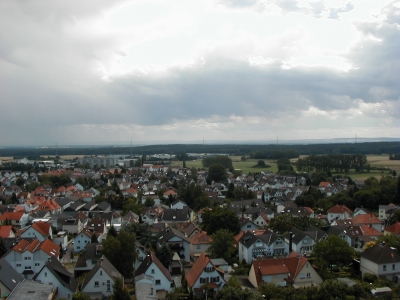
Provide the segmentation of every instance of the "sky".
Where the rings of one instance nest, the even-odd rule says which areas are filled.
[[[372,0],[167,0],[84,0],[33,0],[29,1],[1,0],[0,8],[0,147],[7,146],[129,143],[166,143],[200,141],[247,141],[348,138],[355,137],[400,137],[400,1]]]

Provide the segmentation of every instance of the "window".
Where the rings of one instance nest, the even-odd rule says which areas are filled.
[[[139,261],[143,261],[144,258],[143,257],[139,257]]]
[[[100,275],[103,275],[103,273],[104,272],[100,271]]]
[[[94,283],[94,287],[99,287],[100,285],[99,286],[99,281],[95,281]]]
[[[311,278],[311,273],[307,273],[307,278]]]
[[[161,280],[156,280],[155,283],[156,285],[160,285],[161,284]]]
[[[249,224],[248,223],[247,228],[251,228],[251,224]]]
[[[27,266],[26,265],[25,270],[31,270],[32,269],[31,266]]]
[[[383,271],[386,271],[387,270],[386,265],[383,265]]]
[[[153,269],[151,269],[151,274],[154,274],[155,272],[155,270]]]
[[[215,276],[217,277],[212,277],[211,280],[211,282],[219,282],[219,276]]]
[[[276,245],[282,245],[282,240],[278,239],[276,242]]]
[[[77,246],[78,251],[80,248],[80,246]]]
[[[201,247],[202,246],[198,245],[197,244],[196,249],[200,249]]]
[[[111,285],[110,280],[107,280],[107,291],[110,292],[111,290]]]
[[[40,263],[35,263],[35,266],[40,266]]]
[[[392,265],[392,270],[395,270],[395,264]]]
[[[23,259],[27,260],[31,260],[31,257],[26,257]]]
[[[47,272],[45,272],[44,275],[44,277],[47,277]]]
[[[200,278],[200,283],[203,284],[207,282],[207,279],[205,278]]]
[[[305,278],[305,274],[303,273],[300,274],[300,279],[304,279]]]
[[[16,264],[17,267],[21,267],[21,264]]]

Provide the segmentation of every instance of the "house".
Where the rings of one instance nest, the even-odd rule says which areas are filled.
[[[86,245],[89,243],[91,243],[92,235],[94,234],[96,234],[91,231],[86,229],[84,229],[76,235],[73,241],[74,247],[74,251],[75,253],[80,252],[86,249]]]
[[[51,224],[47,222],[45,222],[39,221],[34,223],[23,232],[20,236],[21,238],[26,239],[35,238],[39,240],[39,242],[45,241],[44,240],[52,237],[52,231]]]
[[[253,259],[264,257],[270,257],[275,256],[284,255],[289,253],[289,246],[287,242],[280,236],[271,231],[267,230],[263,230],[262,233],[253,231],[246,231],[240,239],[238,243],[239,257],[239,261],[245,260],[247,263],[251,263]]]
[[[165,209],[163,213],[162,220],[163,221],[167,223],[189,222],[194,220],[194,212],[188,207],[186,206],[181,209],[176,208],[174,209]]]
[[[379,217],[378,215],[379,220],[384,221],[386,221],[394,211],[400,209],[400,206],[395,205],[391,203],[392,204],[386,205],[379,205]]]
[[[24,211],[21,211],[17,212],[4,212],[3,215],[0,216],[0,223],[2,223],[4,224],[6,220],[10,221],[12,226],[19,229],[22,228],[26,227],[26,226],[28,222],[28,213],[27,215]]]
[[[15,234],[13,230],[11,225],[4,225],[0,226],[0,237],[4,239],[7,238],[11,238],[15,237]]]
[[[353,217],[353,211],[350,210],[347,206],[343,205],[336,204],[336,205],[327,210],[327,213],[328,221],[331,222],[334,220],[339,220],[349,219]]]
[[[374,227],[377,231],[382,232],[383,230],[383,222],[378,219],[374,214],[361,214],[352,218],[352,221],[354,225],[365,225]]]
[[[187,204],[184,202],[180,200],[175,200],[175,201],[171,203],[171,209],[184,209],[182,208],[187,207]]]
[[[78,291],[78,282],[71,273],[67,271],[63,265],[53,256],[48,259],[48,260],[42,268],[32,279],[56,287],[58,292],[57,296],[61,298],[70,299],[74,293]]]
[[[154,283],[156,295],[160,298],[165,298],[165,293],[172,291],[175,285],[170,273],[162,264],[159,260],[154,254],[151,250],[140,265],[138,269],[135,270],[135,282],[139,282],[144,278],[150,278]]]
[[[24,275],[27,278],[32,278],[35,273],[39,272],[50,256],[54,256],[58,259],[60,251],[60,247],[49,239],[40,242],[36,239],[31,242],[26,240],[22,239],[19,243],[14,246],[7,254],[3,256],[3,259],[7,260],[10,265],[19,273]]]
[[[57,295],[57,290],[54,286],[47,284],[41,283],[37,281],[25,279],[16,287],[8,297],[7,300],[24,300],[28,299],[41,300],[56,299]]]
[[[189,292],[190,290],[195,295],[202,295],[202,288],[205,284],[209,289],[213,289],[214,291],[218,291],[224,287],[227,283],[224,278],[224,272],[218,269],[212,262],[208,256],[204,253],[202,253],[195,262],[190,270],[186,275],[186,278]]]
[[[200,231],[195,234],[189,238],[190,242],[190,257],[195,261],[202,253],[207,252],[209,247],[210,247],[212,242],[212,238],[204,231]]]
[[[91,298],[100,299],[108,297],[113,294],[113,288],[114,282],[117,278],[121,278],[123,285],[124,278],[119,272],[108,260],[105,256],[101,256],[100,260],[97,263],[93,268],[86,276],[84,281],[82,285],[82,292],[89,295]]]
[[[279,286],[287,286],[291,285],[295,288],[299,288],[308,286],[317,285],[317,286],[322,283],[322,279],[314,269],[311,263],[308,262],[307,258],[293,251],[290,256],[286,258],[259,260],[253,260],[249,273],[248,279],[253,286],[257,288],[263,283],[273,283]]]
[[[24,280],[24,277],[15,270],[14,269],[5,259],[1,259],[3,260],[0,260],[0,298],[6,298],[15,288],[18,284]]]
[[[400,237],[400,222],[397,222],[386,228],[385,227],[384,234],[384,235],[388,235],[393,234],[398,235],[396,236]]]
[[[163,243],[167,243],[169,246],[172,252],[177,252],[179,256],[187,261],[190,261],[190,240],[179,231],[171,227],[167,227],[157,235],[157,249],[159,249]]]
[[[150,251],[145,248],[140,242],[136,241],[135,244],[136,246],[137,258],[134,265],[134,269],[136,270],[144,260],[146,257],[146,256],[150,254]]]
[[[392,281],[396,281],[396,277],[400,275],[400,255],[395,248],[392,248],[382,243],[369,248],[360,254],[360,270],[363,277],[367,273],[373,274],[379,276],[384,276]]]
[[[102,245],[99,243],[89,243],[87,244],[86,245],[86,250],[79,256],[74,270],[75,278],[77,278],[84,273],[86,273],[93,269],[100,259],[102,254],[101,253]]]
[[[241,231],[246,230],[256,230],[261,229],[256,224],[249,219],[244,217],[242,217],[239,219],[240,225],[240,229]]]
[[[84,225],[78,217],[73,217],[71,216],[67,218],[62,217],[57,220],[58,226],[63,231],[65,231],[69,233],[70,234],[76,234],[82,231],[84,227]]]
[[[285,239],[289,244],[289,249],[301,254],[310,255],[313,250],[315,244],[319,241],[327,237],[327,235],[325,232],[314,227],[312,227],[306,231],[303,231],[294,227],[293,227],[290,232],[286,235]]]

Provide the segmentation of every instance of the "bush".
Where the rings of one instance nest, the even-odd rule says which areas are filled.
[[[368,273],[366,273],[365,275],[364,273],[363,280],[364,281],[370,283],[376,282],[375,281],[379,278],[376,275]]]

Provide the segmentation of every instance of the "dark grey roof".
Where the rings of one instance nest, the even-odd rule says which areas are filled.
[[[162,231],[158,234],[157,239],[158,243],[161,245],[165,242],[167,242],[172,238],[176,236],[189,243],[191,243],[190,242],[187,237],[184,236],[180,231],[175,229],[171,227],[168,227]]]
[[[308,234],[301,230],[294,227],[292,227],[290,231],[292,232],[292,242],[296,244],[297,244],[307,236],[309,236]],[[286,236],[286,239],[290,240],[289,239],[289,232]]]
[[[258,240],[262,240],[265,244],[270,245],[276,241],[280,236],[268,230],[265,230],[264,234],[258,235],[253,234],[253,232],[249,231],[246,232],[239,241],[241,243],[248,248]]]
[[[172,278],[170,272],[166,269],[155,255],[150,251],[138,268],[139,269],[135,270],[134,276],[136,277],[141,275],[145,273],[152,263],[154,263],[169,281],[172,282]]]
[[[29,280],[25,279],[17,286],[7,299],[12,300],[46,300],[50,299],[49,295],[52,295],[55,288],[55,286],[38,282],[39,281]]]
[[[184,209],[165,209],[163,213],[163,220],[166,222],[170,222],[168,221],[175,222],[181,222],[188,221],[190,218],[191,209],[187,207],[182,208]]]
[[[80,268],[87,267],[87,260],[92,260],[93,264],[97,263],[100,259],[102,255],[101,252],[102,247],[101,243],[87,243],[86,246],[85,253],[84,251],[83,255],[78,258],[77,263],[75,267]]]
[[[99,269],[102,268],[108,275],[114,279],[119,278],[123,278],[121,274],[118,271],[105,256],[102,256],[101,258],[96,265],[86,276],[84,282],[82,286],[82,289],[86,286]]]
[[[24,277],[20,274],[14,270],[10,264],[4,259],[3,258],[0,262],[0,281],[8,290],[13,291],[16,286],[22,281],[24,280]]]
[[[96,208],[96,210],[101,211],[106,211],[106,210],[111,208],[111,204],[106,201],[104,201],[99,204],[98,205]]]
[[[58,204],[62,207],[63,207],[68,204],[74,202],[74,201],[69,198],[57,198],[56,197],[55,202]]]
[[[312,226],[310,228],[305,231],[313,240],[317,242],[318,241],[322,239],[326,234],[326,232],[322,230]]]
[[[56,278],[59,282],[61,284],[65,287],[69,289],[72,293],[76,292],[78,288],[78,281],[74,278],[72,274],[65,269],[65,268],[57,258],[53,256],[51,256],[40,271],[32,278],[35,280],[44,268],[47,268]]]
[[[81,209],[83,206],[84,208],[85,203],[83,201],[79,200],[80,201],[77,201],[72,204],[67,208],[66,207],[65,211],[77,211]]]
[[[366,250],[360,254],[360,257],[371,261],[377,264],[381,264],[398,263],[400,260],[400,255],[395,249],[391,249],[388,245],[378,244]]]

